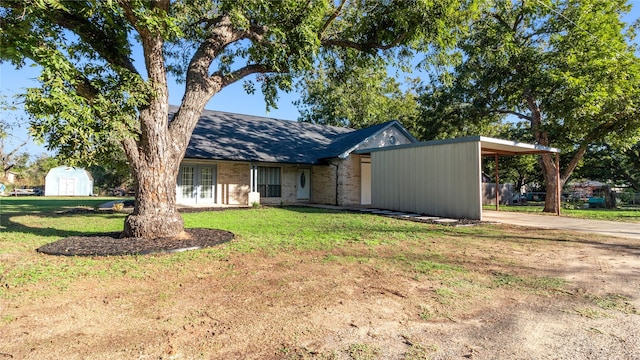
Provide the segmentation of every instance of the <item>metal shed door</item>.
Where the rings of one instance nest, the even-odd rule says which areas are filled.
[[[60,178],[59,181],[59,191],[58,195],[61,196],[71,196],[75,195],[76,179],[74,178]]]

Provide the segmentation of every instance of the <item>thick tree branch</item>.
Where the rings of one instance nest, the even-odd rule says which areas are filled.
[[[125,154],[128,160],[134,167],[139,165],[140,161],[140,156],[136,142],[133,138],[124,138],[121,143],[124,149]]]
[[[259,64],[251,64],[243,67],[225,76],[218,72],[215,73],[214,76],[220,76],[222,80],[221,83],[222,87],[225,87],[247,76],[260,73],[260,74],[277,72],[275,70],[267,66]]]
[[[574,153],[571,159],[562,172],[561,177],[561,181],[565,182],[573,172],[582,158],[583,158],[588,148],[589,144],[584,142],[579,145],[578,149]]]
[[[158,8],[163,10],[166,12],[168,12],[170,7],[170,0],[156,0],[156,1],[151,3],[152,8]]]
[[[399,36],[389,44],[383,44],[375,42],[369,42],[361,43],[349,40],[343,39],[321,39],[322,46],[327,47],[336,47],[349,48],[360,51],[364,52],[374,50],[387,50],[392,48],[400,44],[406,38],[406,34],[402,34]]]
[[[130,58],[118,50],[122,47],[114,42],[113,38],[113,34],[108,34],[85,18],[79,16],[71,13],[60,10],[55,10],[50,12],[50,16],[54,22],[78,35],[83,41],[91,46],[101,57],[114,66],[123,68],[133,73],[137,74],[138,72]]]
[[[528,115],[515,111],[503,109],[490,109],[488,110],[490,113],[494,113],[507,114],[514,115],[524,120],[532,121],[532,117]]]
[[[511,30],[512,28],[512,26],[498,14],[496,13],[491,13],[490,15],[500,23],[501,25],[507,29]]]
[[[211,92],[214,85],[208,81],[209,77],[209,68],[213,60],[230,44],[241,39],[248,34],[235,30],[229,16],[224,16],[217,21],[217,25],[212,29],[208,38],[200,44],[193,57],[187,69],[186,86],[187,91],[198,91]]]
[[[320,30],[318,34],[318,38],[321,39],[324,33],[333,22],[339,15],[342,10],[342,9],[346,2],[346,0],[342,0],[338,7],[337,6],[335,10],[332,14],[326,21]]]
[[[623,177],[631,186],[636,192],[640,192],[640,183],[639,179],[634,178],[628,170],[628,168],[620,166],[620,162],[614,161],[614,165],[618,171]]]
[[[125,68],[135,73],[136,71],[131,60],[127,56],[123,56],[116,51],[121,48],[114,43],[112,34],[105,33],[102,29],[85,18],[73,13],[59,9],[47,9],[42,15],[50,18],[52,22],[78,35],[84,42],[88,44],[104,59],[111,64]],[[25,14],[28,6],[36,6],[25,1],[8,1],[3,3],[3,6],[11,8]]]
[[[123,52],[118,50],[123,47],[116,43],[114,39],[115,35],[104,31],[100,26],[93,23],[89,20],[74,13],[60,9],[47,9],[41,16],[48,17],[53,23],[74,33],[84,42],[88,45],[101,57],[112,66],[126,69],[131,72],[137,74],[137,71],[133,64],[131,59]],[[100,93],[91,83],[76,67],[69,63],[75,72],[73,85],[79,95],[91,102]],[[3,6],[9,7],[16,11],[26,13],[27,6],[35,6],[26,2],[19,1],[3,2]],[[33,60],[39,64],[45,55],[35,53],[24,47],[22,50],[25,56]]]

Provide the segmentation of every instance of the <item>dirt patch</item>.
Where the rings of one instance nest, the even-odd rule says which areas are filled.
[[[104,256],[127,255],[140,255],[165,252],[176,252],[206,248],[222,244],[232,240],[234,236],[231,232],[221,230],[197,228],[199,229],[185,229],[186,236],[171,238],[156,238],[152,239],[138,238],[121,238],[119,232],[87,236],[78,236],[68,237],[45,245],[38,248],[38,252],[51,255],[80,256]]]
[[[181,260],[175,254],[153,255],[158,261],[176,266],[154,266],[136,262],[135,275],[111,280],[79,279],[63,289],[36,296],[40,288],[8,288],[0,306],[0,358],[31,359],[495,359],[638,359],[640,318],[640,245],[637,241],[546,230],[499,226],[504,231],[501,239],[451,235],[374,247],[351,243],[333,251],[301,251],[240,254],[234,253],[222,259],[215,251],[193,252],[195,257]],[[428,270],[403,264],[415,259],[424,259]],[[113,261],[113,266],[122,266],[118,259],[100,258],[100,262]],[[438,260],[447,266],[434,266]]]

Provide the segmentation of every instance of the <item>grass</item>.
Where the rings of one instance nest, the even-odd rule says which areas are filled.
[[[433,236],[432,232],[420,224],[379,217],[372,221],[372,216],[365,214],[358,214],[314,208],[298,207],[285,207],[281,208],[262,208],[246,210],[230,210],[222,212],[189,213],[184,215],[186,227],[207,227],[227,230],[237,234],[240,241],[236,242],[231,246],[231,250],[247,253],[262,251],[269,253],[292,250],[330,250],[344,245],[357,243],[374,246],[396,244],[400,241]]]
[[[567,209],[563,208],[560,213],[564,216],[587,219],[602,220],[625,222],[636,222],[640,223],[640,209]],[[502,205],[498,208],[502,211],[517,212],[542,213],[544,206],[540,205],[512,206],[506,206]],[[495,205],[485,205],[482,209],[491,210],[495,210]]]
[[[626,296],[617,294],[608,294],[604,296],[587,295],[587,299],[590,300],[601,309],[618,311],[623,313],[640,315],[640,311],[631,303],[632,299]]]
[[[538,277],[532,276],[526,277],[522,277],[506,273],[496,272],[494,280],[495,285],[499,287],[510,287],[528,291],[540,294],[548,294],[562,289],[566,282],[558,278],[548,277]]]
[[[214,248],[180,253],[142,256],[88,257],[54,257],[35,253],[37,247],[67,236],[120,231],[126,214],[79,213],[59,214],[59,210],[72,207],[94,207],[113,198],[1,198],[0,207],[0,326],[9,327],[21,318],[14,313],[21,304],[37,304],[56,299],[69,299],[79,302],[87,295],[81,291],[95,285],[110,291],[98,292],[108,301],[121,302],[144,312],[150,306],[157,311],[172,308],[194,292],[183,292],[182,283],[189,289],[195,283],[211,284],[207,292],[221,292],[233,299],[239,293],[267,299],[272,305],[254,311],[276,311],[281,304],[299,304],[285,311],[295,311],[299,305],[325,301],[321,291],[304,293],[306,286],[312,287],[325,282],[318,274],[327,274],[325,291],[345,273],[343,280],[354,287],[354,298],[370,296],[405,302],[407,311],[401,315],[412,321],[456,321],[466,317],[480,303],[492,304],[503,296],[517,294],[529,299],[533,296],[567,296],[564,280],[537,274],[528,255],[545,246],[571,246],[566,234],[521,232],[517,229],[489,225],[457,227],[420,223],[372,215],[303,207],[265,207],[189,213],[183,213],[186,226],[225,229],[237,235],[232,242]],[[576,316],[596,318],[605,316],[605,310],[633,314],[638,313],[627,298],[617,295],[599,297],[582,294],[576,298],[582,304],[572,307]],[[374,359],[383,357],[384,349],[363,339],[355,339],[336,351],[353,359]],[[278,350],[282,358],[345,358],[334,352],[312,353],[291,338]],[[405,359],[428,358],[437,348],[411,341],[406,343]],[[203,315],[187,313],[184,321],[178,316],[172,319],[177,324],[197,322]],[[157,290],[146,295],[137,292],[136,284],[150,284]],[[392,282],[375,283],[379,277],[393,280],[402,279],[407,288],[398,287]],[[239,297],[240,303],[261,304],[251,297]],[[245,289],[263,285],[259,296]],[[197,302],[197,309],[209,307],[209,312],[217,306]],[[335,299],[328,305],[342,302]],[[262,273],[276,274],[270,278]]]
[[[21,286],[26,284],[47,283],[62,290],[78,278],[141,278],[158,266],[168,269],[180,268],[184,262],[206,259],[224,259],[231,254],[246,254],[260,252],[270,257],[282,252],[305,251],[325,251],[324,260],[331,262],[364,263],[378,257],[376,249],[396,246],[402,242],[420,242],[443,235],[442,228],[428,225],[375,216],[310,208],[287,207],[283,208],[258,208],[183,214],[186,227],[198,227],[217,228],[231,231],[236,234],[236,239],[228,245],[203,251],[181,253],[170,256],[128,257],[115,257],[103,259],[79,258],[54,258],[34,255],[35,248],[64,237],[96,233],[121,231],[126,214],[120,213],[101,214],[91,213],[59,214],[60,210],[76,207],[94,207],[113,198],[19,198],[0,198],[0,229],[4,237],[0,243],[0,255],[5,258],[0,264],[1,283],[11,286]],[[410,255],[410,259],[398,260],[395,254],[388,257],[390,263],[401,263],[406,269],[423,273],[443,271],[457,271],[457,267],[444,264],[418,256]],[[362,246],[368,251],[349,253],[348,248]]]
[[[348,348],[348,353],[353,360],[367,360],[376,359],[380,353],[380,349],[374,346],[367,344],[357,343],[358,344],[353,344]]]
[[[184,263],[227,259],[231,256],[258,252],[267,256],[300,251],[322,253],[321,258],[325,263],[360,264],[403,271],[417,280],[436,279],[444,285],[437,295],[438,301],[444,304],[473,296],[478,289],[478,275],[466,269],[460,258],[442,253],[432,244],[445,239],[447,251],[463,253],[467,243],[487,238],[503,240],[502,232],[493,227],[469,227],[457,228],[418,223],[384,217],[305,207],[256,208],[183,214],[186,228],[200,227],[224,229],[236,234],[235,240],[224,246],[197,252],[188,252],[165,256],[90,258],[54,258],[34,255],[35,248],[67,236],[120,231],[126,214],[119,213],[103,214],[92,213],[58,214],[58,210],[76,207],[94,207],[113,198],[2,198],[0,203],[1,209],[0,226],[4,240],[0,242],[0,255],[5,258],[0,264],[0,284],[17,287],[33,284],[46,284],[48,288],[62,291],[79,279],[139,279],[159,271],[187,272]],[[509,286],[540,291],[563,285],[542,279],[488,274],[482,287]]]

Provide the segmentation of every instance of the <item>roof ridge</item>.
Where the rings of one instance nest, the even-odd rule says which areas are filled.
[[[200,116],[206,115],[206,113],[215,114],[224,114],[237,116],[242,117],[249,117],[254,118],[261,121],[272,121],[294,123],[300,126],[305,127],[305,126],[322,128],[333,129],[344,132],[344,134],[360,130],[347,127],[320,124],[309,122],[290,119],[283,119],[279,118],[260,115],[245,114],[227,111],[207,109],[205,108]],[[169,114],[175,113],[179,108],[179,106],[173,105],[169,105]]]

